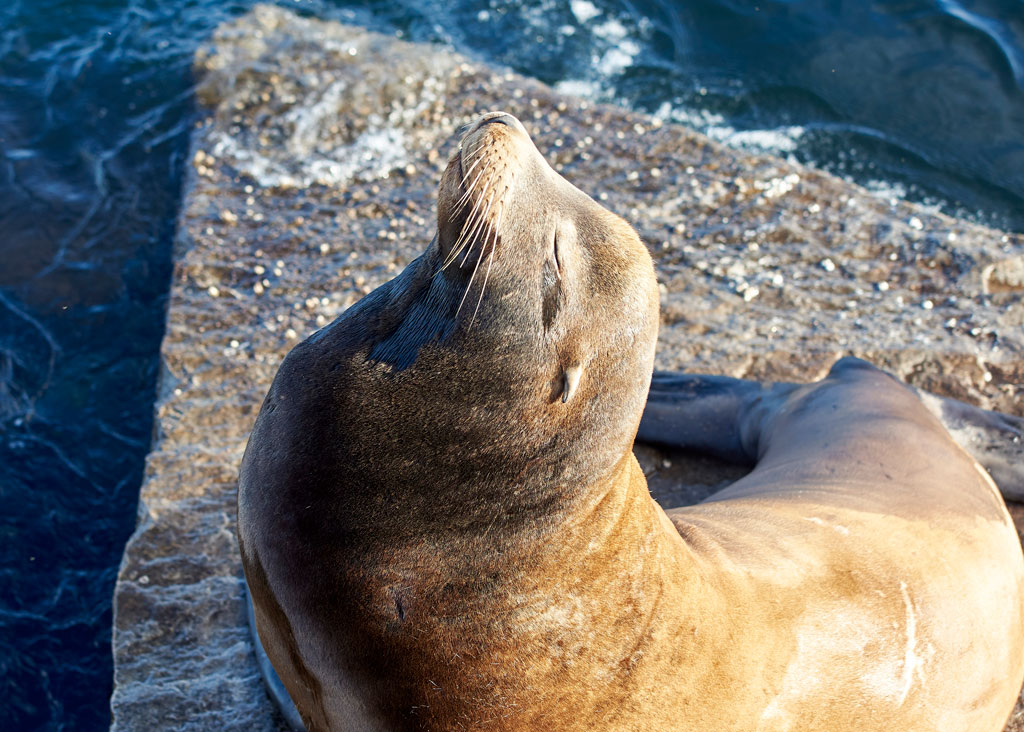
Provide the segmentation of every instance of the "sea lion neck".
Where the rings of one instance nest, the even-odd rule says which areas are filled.
[[[352,313],[345,326],[328,329],[317,339],[295,349],[283,366],[267,399],[261,424],[276,431],[296,413],[316,414],[318,434],[329,435],[331,484],[319,482],[296,502],[314,503],[333,516],[332,529],[373,542],[395,540],[395,535],[427,537],[440,530],[480,535],[497,522],[506,536],[544,532],[605,491],[633,434],[613,435],[602,421],[586,416],[590,405],[582,399],[568,408],[558,397],[558,367],[516,356],[517,345],[472,330],[473,340],[463,341],[457,332],[446,341],[423,345],[412,365],[403,369],[372,357],[383,342],[367,336],[377,324],[369,317],[386,309],[372,311]],[[380,519],[385,506],[401,506],[405,520],[393,525]],[[543,379],[534,378],[539,367],[549,370]],[[395,295],[384,290],[381,300]],[[299,482],[291,488],[304,491]]]

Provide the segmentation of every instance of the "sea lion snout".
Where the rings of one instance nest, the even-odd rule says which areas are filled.
[[[469,123],[461,139],[464,140],[484,126],[491,124],[499,124],[507,126],[528,137],[529,136],[525,128],[519,120],[515,116],[503,111],[495,111],[486,113],[473,122]]]
[[[531,169],[545,164],[522,124],[513,116],[503,112],[491,112],[480,117],[465,128],[440,183],[438,201],[438,243],[443,256],[443,269],[465,270],[474,274],[485,257],[491,265],[504,237],[503,224],[507,224],[510,206],[520,207],[521,202],[513,200]]]

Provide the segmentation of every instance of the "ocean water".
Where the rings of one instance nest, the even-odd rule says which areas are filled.
[[[176,216],[194,109],[190,63],[193,52],[219,22],[245,11],[252,3],[211,0],[5,0],[0,6],[0,729],[104,730],[109,723],[111,593],[122,548],[134,525],[137,495],[152,429],[152,410]],[[881,196],[919,201],[943,211],[1024,231],[1024,0],[903,0],[883,2],[680,0],[576,0],[341,2],[317,1],[280,4],[421,41],[443,43],[474,57],[534,75],[566,91],[629,106],[693,126],[728,144],[794,157],[860,182]]]

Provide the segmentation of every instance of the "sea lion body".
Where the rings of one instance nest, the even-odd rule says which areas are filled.
[[[261,641],[309,730],[821,730],[998,732],[1024,679],[1024,562],[1016,535],[995,486],[910,390],[860,362],[840,362],[826,380],[806,387],[735,388],[692,400],[696,413],[722,426],[715,443],[758,460],[756,470],[707,503],[665,512],[653,501],[631,448],[643,411],[647,438],[690,444],[686,383],[662,379],[647,403],[658,321],[658,293],[650,256],[630,227],[551,171],[514,117],[488,114],[467,131],[441,182],[437,237],[419,260],[288,354],[264,403],[244,457],[239,490],[239,539]]]

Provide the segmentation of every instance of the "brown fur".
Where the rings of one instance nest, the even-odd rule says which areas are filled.
[[[437,240],[408,269],[288,355],[263,405],[243,461],[238,502],[243,558],[265,647],[311,730],[839,730],[995,732],[1006,719],[1024,673],[1024,560],[1003,506],[974,464],[904,388],[875,371],[844,370],[820,384],[765,399],[753,414],[763,455],[756,471],[710,503],[665,513],[652,501],[631,449],[651,376],[659,298],[650,257],[632,229],[551,171],[515,119],[490,114],[468,131],[441,181]],[[563,404],[565,369],[581,366],[579,389]],[[485,209],[487,182],[502,192]]]

